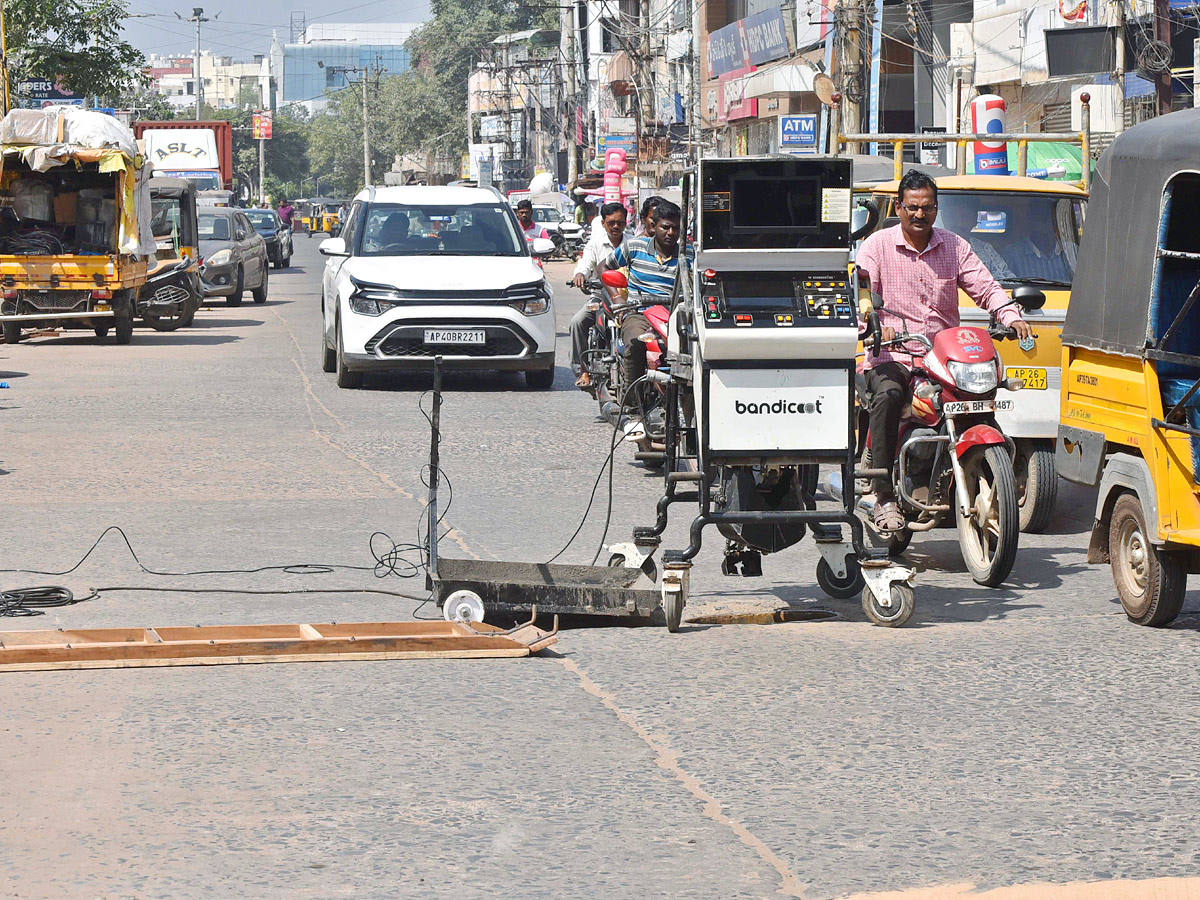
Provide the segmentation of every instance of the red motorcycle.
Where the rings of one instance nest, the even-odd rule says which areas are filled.
[[[995,399],[1001,384],[1013,391],[1021,387],[1018,379],[1003,380],[1003,369],[992,340],[1015,337],[1013,330],[993,325],[990,329],[960,326],[941,330],[932,341],[920,334],[898,333],[892,341],[882,342],[878,314],[872,312],[867,345],[877,355],[882,346],[895,346],[914,356],[909,401],[902,413],[897,456],[893,469],[894,493],[906,521],[903,530],[881,533],[873,523],[874,503],[865,500],[859,504],[860,516],[894,556],[904,552],[914,532],[932,530],[954,515],[963,560],[976,583],[996,587],[1011,573],[1019,537],[1019,510],[1013,465],[1014,444],[997,425],[995,411],[1011,409],[1015,401]],[[871,404],[864,379],[858,379],[859,401],[864,410]],[[871,468],[869,438],[864,440],[863,468]],[[1032,297],[1020,297],[1029,307],[1036,308]]]
[[[665,452],[665,376],[669,370],[666,364],[667,332],[670,310],[663,304],[644,305],[637,300],[628,300],[628,280],[622,272],[613,270],[602,273],[599,285],[591,281],[584,287],[594,295],[587,307],[596,312],[596,323],[589,335],[589,344],[582,363],[591,376],[592,389],[600,405],[602,416],[615,426],[619,424],[626,429],[628,439],[639,446],[638,459],[651,464],[661,460]],[[620,327],[628,314],[639,310],[646,316],[651,328],[636,338],[646,346],[647,380],[631,389],[625,384],[620,364],[624,345]],[[622,401],[637,410],[636,414],[622,416]]]

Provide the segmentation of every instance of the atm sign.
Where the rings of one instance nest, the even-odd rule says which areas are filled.
[[[779,138],[780,148],[783,152],[794,153],[815,153],[817,149],[817,117],[814,113],[809,115],[787,115],[779,117]]]

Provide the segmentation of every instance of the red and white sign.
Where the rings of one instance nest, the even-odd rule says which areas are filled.
[[[272,139],[273,123],[273,115],[271,111],[261,111],[253,113],[252,124],[252,129],[253,139],[258,140]]]

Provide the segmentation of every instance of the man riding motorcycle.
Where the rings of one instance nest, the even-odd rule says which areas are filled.
[[[615,249],[597,265],[597,276],[607,270],[628,267],[629,298],[642,297],[645,305],[669,302],[678,267],[681,209],[675,204],[664,199],[656,207],[653,234],[630,239]],[[631,384],[646,373],[646,347],[638,338],[651,329],[649,321],[640,311],[626,314],[621,326],[623,347],[621,365],[624,384]],[[631,408],[635,405],[631,396],[624,400]]]
[[[572,282],[575,287],[582,289],[588,279],[598,276],[596,270],[599,263],[624,243],[628,212],[620,202],[611,202],[603,205],[600,212],[602,228],[595,230],[574,269]],[[586,391],[591,385],[591,376],[583,365],[583,355],[587,347],[588,330],[596,323],[596,311],[588,309],[586,304],[572,317],[569,327],[571,339],[571,365],[576,377],[576,385]]]
[[[911,169],[899,183],[897,211],[901,224],[878,231],[864,241],[855,258],[859,268],[869,274],[872,291],[884,297],[887,305],[880,313],[896,316],[902,330],[932,338],[941,330],[959,325],[958,289],[965,291],[978,306],[995,315],[1001,325],[1013,328],[1020,340],[1032,337],[1032,330],[964,238],[934,226],[937,214],[937,185],[928,175]],[[899,531],[906,524],[893,493],[892,469],[896,458],[900,417],[911,382],[912,355],[894,347],[866,357],[864,368],[868,390],[872,397],[868,413],[872,467],[888,470],[888,476],[872,479],[876,499],[874,522],[881,532]],[[897,330],[892,326],[882,326],[882,342],[894,340]]]

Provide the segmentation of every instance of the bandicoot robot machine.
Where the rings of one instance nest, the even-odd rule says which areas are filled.
[[[694,262],[681,261],[669,333],[665,486],[654,527],[635,527],[633,541],[610,548],[627,567],[642,567],[660,545],[672,504],[698,503],[686,550],[663,552],[662,604],[670,630],[677,630],[687,598],[691,563],[700,551],[704,526],[714,524],[727,540],[724,573],[761,574],[761,554],[777,552],[800,541],[811,528],[820,554],[815,578],[827,594],[844,600],[861,593],[865,613],[876,625],[899,626],[911,616],[914,607],[913,570],[891,562],[884,551],[867,548],[852,491],[839,503],[816,500],[819,466],[840,466],[844,485],[878,473],[855,468],[855,365],[858,343],[857,288],[850,276],[852,164],[847,158],[815,157],[702,158],[685,187],[685,216],[693,238]]]

